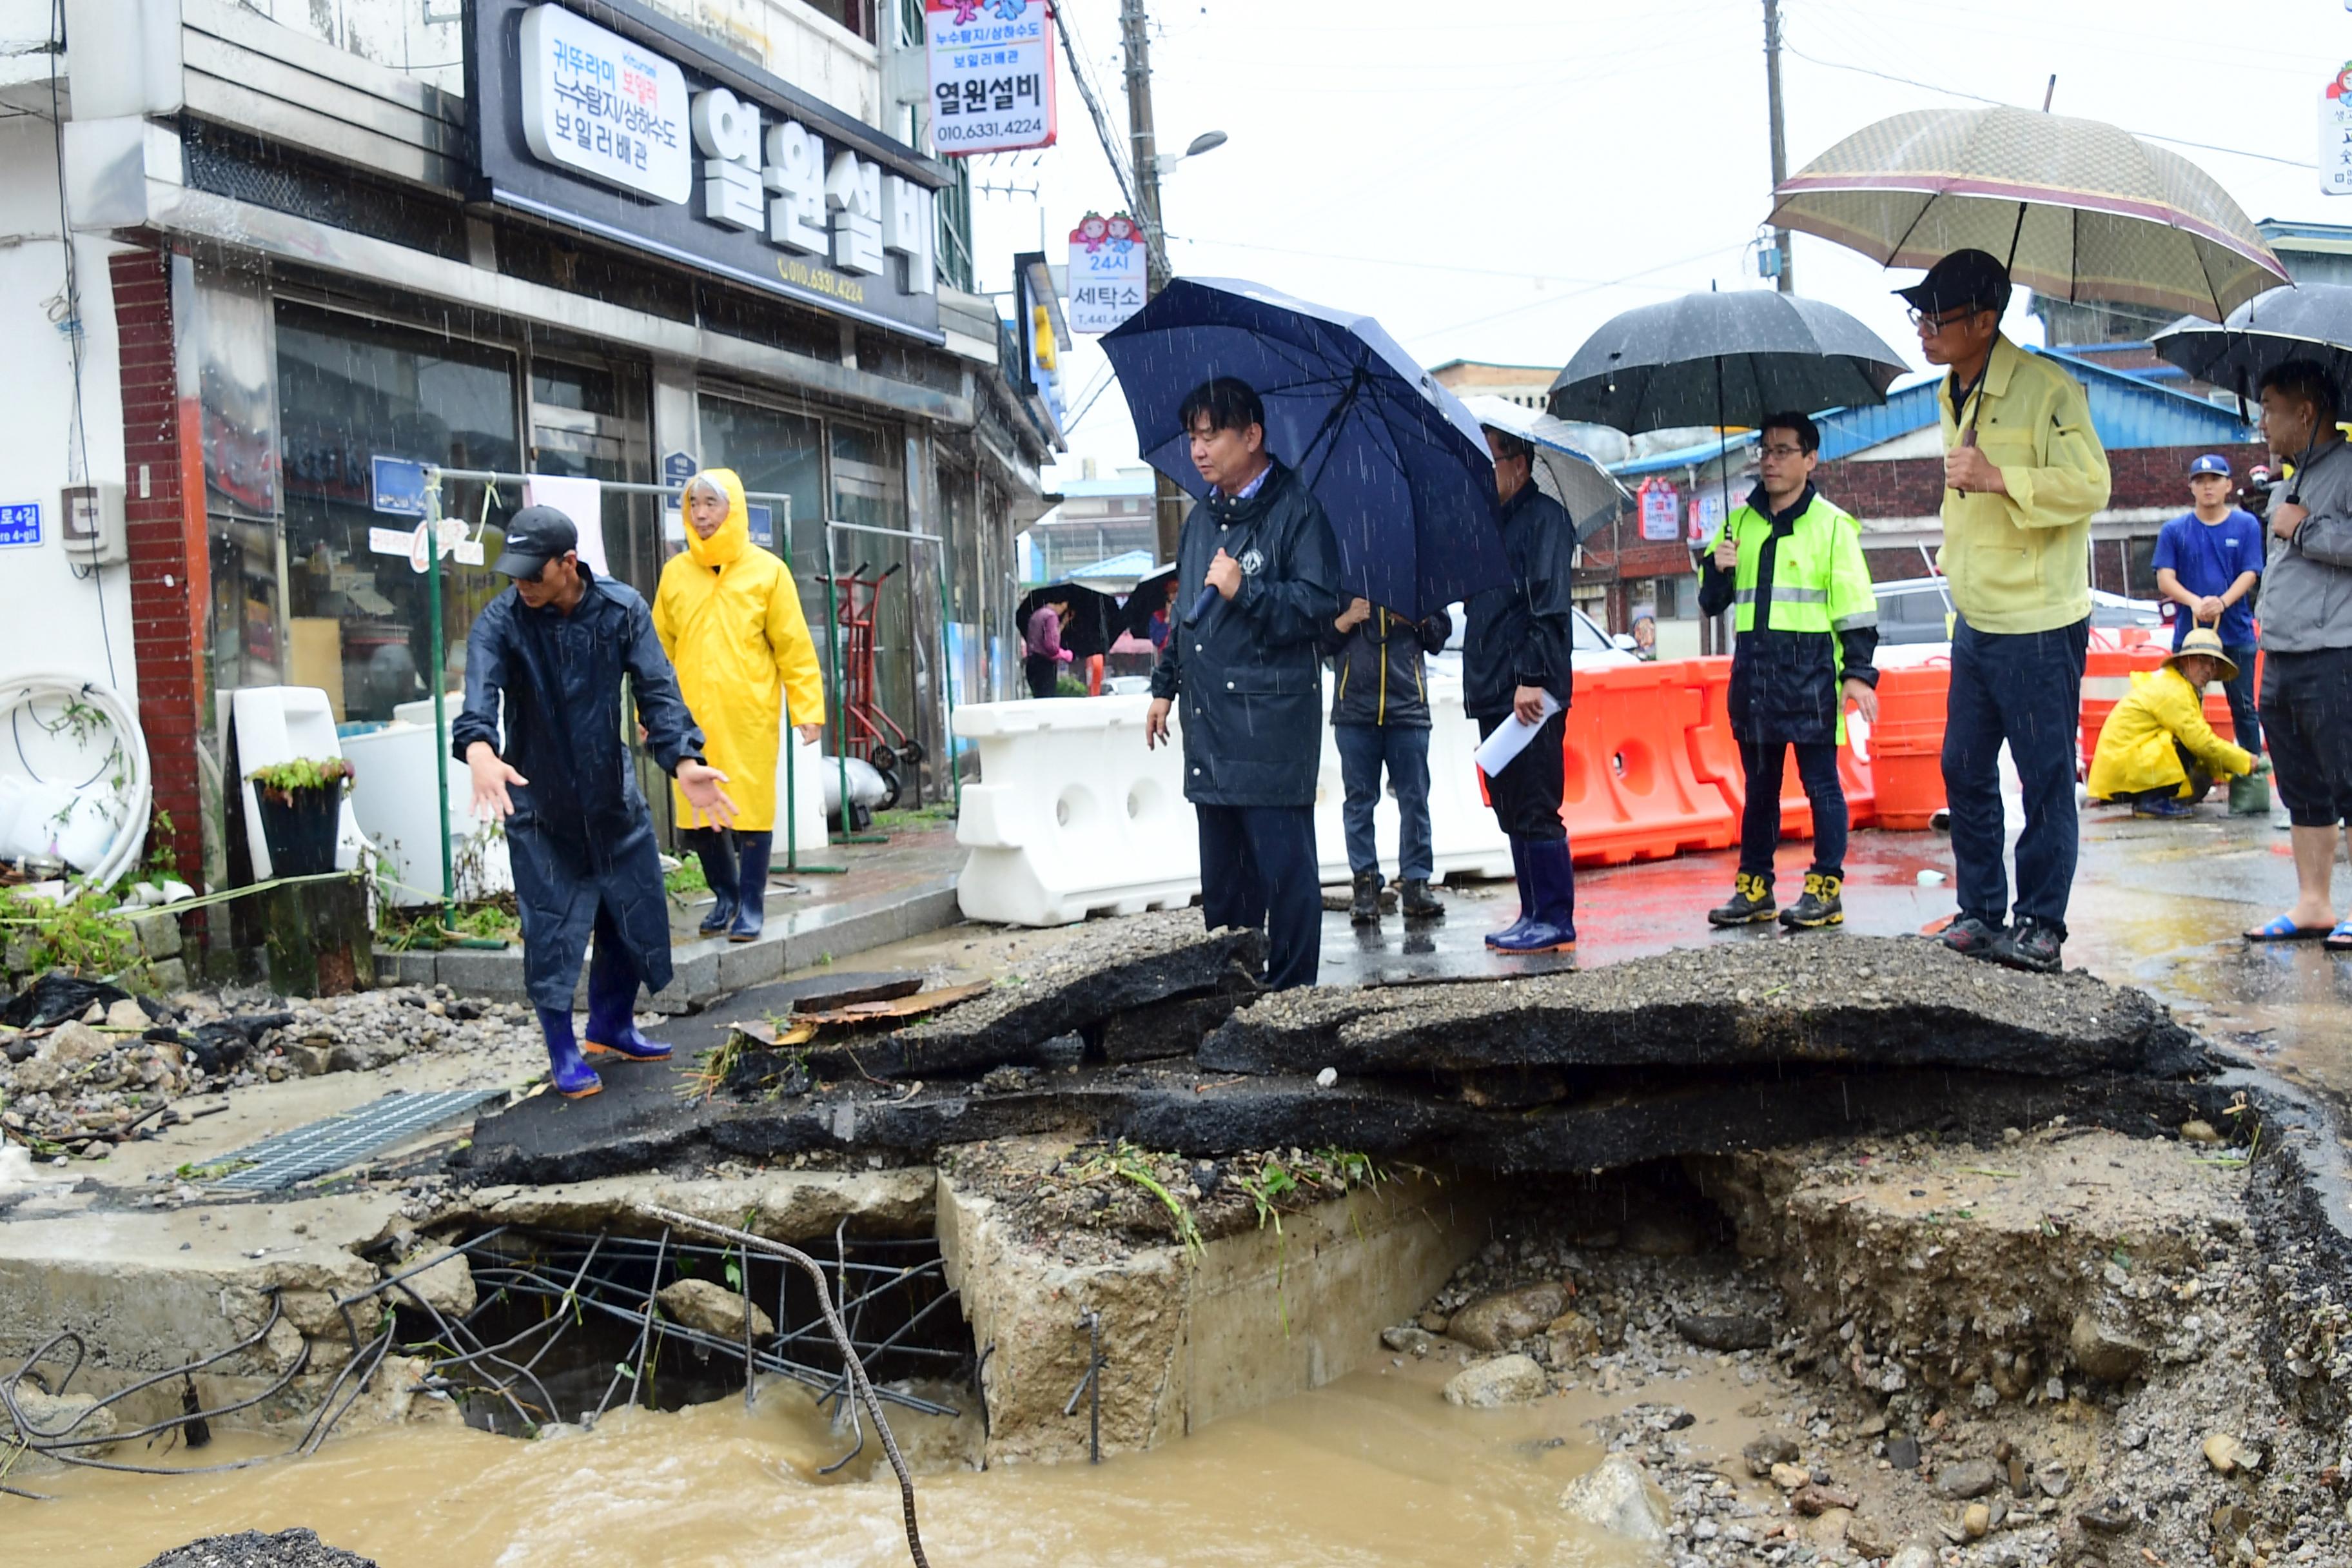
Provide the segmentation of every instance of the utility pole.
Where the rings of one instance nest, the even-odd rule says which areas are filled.
[[[1783,103],[1780,62],[1781,43],[1779,0],[1763,0],[1771,174],[1776,191],[1787,175]],[[1784,293],[1794,292],[1790,232],[1786,227],[1775,227],[1774,240],[1779,258],[1778,289]]]
[[[1129,114],[1130,150],[1140,211],[1134,215],[1144,229],[1147,251],[1147,297],[1155,297],[1168,281],[1169,272],[1161,218],[1159,164],[1151,94],[1146,0],[1120,0],[1120,22],[1125,57],[1125,79]],[[1173,561],[1189,498],[1172,479],[1155,471],[1155,551],[1158,561]]]

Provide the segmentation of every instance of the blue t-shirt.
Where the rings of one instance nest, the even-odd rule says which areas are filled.
[[[2154,550],[2152,570],[2172,569],[2182,587],[2200,596],[2220,596],[2246,571],[2260,573],[2264,565],[2265,543],[2262,524],[2249,513],[2234,507],[2221,521],[2209,525],[2200,521],[2192,510],[2164,525]],[[2243,597],[2224,611],[2218,627],[2221,641],[2228,646],[2252,645],[2255,640],[2252,605]],[[2173,642],[2177,649],[2196,623],[2189,606],[2175,605]]]

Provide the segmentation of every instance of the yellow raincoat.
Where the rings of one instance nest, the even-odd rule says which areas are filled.
[[[670,559],[662,573],[652,609],[653,625],[676,669],[686,704],[704,732],[707,761],[728,776],[725,790],[737,806],[736,829],[748,832],[772,831],[775,826],[780,730],[784,711],[795,725],[824,721],[821,669],[793,575],[780,557],[751,543],[741,482],[734,470],[719,468],[704,472],[729,498],[727,519],[707,542],[687,521],[687,552]],[[689,826],[698,820],[679,795],[677,822]]]
[[[2089,793],[2097,799],[2112,799],[2128,793],[2169,786],[2183,797],[2191,792],[2175,745],[2176,740],[2217,779],[2245,774],[2254,766],[2250,752],[2217,736],[2203,716],[2201,697],[2169,663],[2154,672],[2133,672],[2130,693],[2112,710],[2100,733],[2087,783]]]

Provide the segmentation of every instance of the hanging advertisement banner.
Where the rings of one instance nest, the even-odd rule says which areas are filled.
[[[1107,218],[1090,211],[1070,233],[1067,277],[1067,325],[1075,332],[1101,333],[1116,329],[1141,309],[1147,298],[1147,249],[1140,226],[1128,214],[1117,213]]]
[[[1635,495],[1641,523],[1641,536],[1645,541],[1673,542],[1682,537],[1683,521],[1680,511],[1680,498],[1677,487],[1670,481],[1655,478],[1645,479],[1636,489]]]
[[[2320,187],[2327,195],[2352,195],[2352,60],[2347,60],[2325,88],[2319,103],[2317,148]]]
[[[1719,489],[1702,491],[1692,498],[1689,508],[1689,541],[1696,545],[1714,536],[1722,524],[1726,516],[1724,495]]]
[[[934,148],[941,157],[957,157],[1053,145],[1057,134],[1054,61],[1054,19],[1048,0],[925,0]]]

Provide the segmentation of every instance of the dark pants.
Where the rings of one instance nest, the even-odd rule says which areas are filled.
[[[1024,670],[1032,697],[1039,700],[1055,696],[1060,668],[1059,660],[1047,656],[1031,655],[1024,658]]]
[[[1740,871],[1770,879],[1780,832],[1782,784],[1785,754],[1792,743],[1742,742],[1740,747],[1746,779],[1746,801],[1742,822]],[[1815,839],[1811,872],[1843,879],[1843,861],[1848,839],[1849,816],[1837,765],[1838,747],[1833,743],[1793,743],[1800,777],[1811,809]]]
[[[2005,829],[1997,756],[2006,740],[2022,783],[2025,823],[2016,847],[2016,914],[2065,931],[2064,919],[2078,854],[2079,816],[2074,799],[2081,685],[2087,649],[2088,620],[2038,633],[1987,634],[1956,617],[1947,722],[1941,763],[1949,812],[1959,912],[1999,928],[2011,910],[2003,855]]]
[[[1399,879],[1427,880],[1433,874],[1432,827],[1429,809],[1428,728],[1393,725],[1335,724],[1332,729],[1344,785],[1343,822],[1350,869],[1357,874],[1379,872],[1374,821],[1384,767],[1398,804],[1400,818]]]
[[[1204,921],[1208,928],[1265,929],[1267,932],[1267,984],[1276,990],[1312,985],[1317,979],[1323,911],[1311,806],[1230,806],[1196,804]]]
[[[2238,676],[2222,686],[2232,718],[2235,743],[2258,758],[2263,753],[2263,736],[2255,686],[2256,644],[2225,645],[2225,654],[2238,669]]]
[[[2137,805],[2176,799],[2192,805],[2203,801],[2213,786],[2215,781],[2201,761],[2176,739],[2174,748],[2184,774],[2189,792],[2183,795],[2179,786],[2164,785],[2137,790],[2123,791],[2109,798],[2115,802]]]
[[[2270,747],[2278,794],[2295,827],[2331,827],[2352,817],[2352,647],[2291,652],[2271,651],[2266,654],[2261,706],[2269,726]]]
[[[593,926],[593,940],[588,964],[589,1039],[607,1043],[631,1027],[641,980],[609,907],[600,900]]]
[[[1489,802],[1504,832],[1510,837],[1538,841],[1559,841],[1568,837],[1560,814],[1563,801],[1565,710],[1552,714],[1499,774],[1487,779],[1486,785]],[[1477,718],[1482,741],[1502,723],[1502,718]]]

